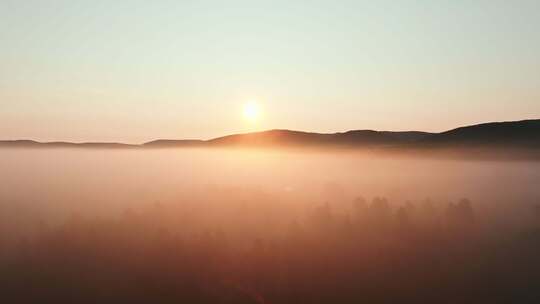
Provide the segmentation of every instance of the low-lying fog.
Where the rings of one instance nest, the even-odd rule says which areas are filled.
[[[59,218],[76,214],[108,216],[155,203],[170,205],[197,204],[204,208],[211,203],[208,213],[220,213],[241,204],[248,209],[267,208],[268,202],[290,211],[279,216],[289,217],[326,202],[336,209],[346,208],[359,196],[369,200],[376,196],[387,197],[391,205],[398,206],[408,201],[416,202],[430,199],[436,204],[444,204],[464,198],[470,199],[475,206],[526,217],[530,215],[530,206],[540,202],[540,162],[447,160],[381,157],[356,153],[311,153],[255,150],[221,150],[177,149],[151,150],[7,149],[0,151],[0,213],[4,223],[14,221],[19,225],[31,225],[35,219],[53,223]],[[240,211],[234,216],[243,217]]]
[[[12,303],[387,303],[536,303],[540,279],[540,162],[464,161],[390,157],[347,152],[306,153],[289,151],[172,149],[164,150],[5,149],[0,152],[0,293]]]

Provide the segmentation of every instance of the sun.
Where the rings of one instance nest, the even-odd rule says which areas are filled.
[[[252,101],[251,101],[247,103],[246,103],[243,108],[243,116],[247,121],[254,122],[258,121],[260,117],[261,113],[260,107],[259,106],[256,102]]]

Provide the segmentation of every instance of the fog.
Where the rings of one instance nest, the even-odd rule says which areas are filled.
[[[429,251],[436,248],[449,251],[459,248],[485,262],[487,249],[471,249],[480,240],[490,244],[537,230],[539,226],[540,180],[540,162],[426,159],[350,152],[315,152],[224,149],[104,149],[0,149],[0,243],[3,249],[2,264],[20,279],[13,280],[12,295],[25,288],[41,289],[40,297],[63,301],[66,292],[62,284],[51,287],[45,278],[70,281],[76,288],[72,299],[90,301],[114,295],[117,302],[155,299],[158,294],[165,303],[189,299],[195,302],[265,303],[331,303],[337,300],[368,299],[374,302],[391,302],[402,296],[403,301],[455,292],[472,296],[453,298],[482,300],[489,298],[479,286],[474,293],[455,282],[466,279],[470,272],[465,265],[463,271],[442,277],[447,284],[438,291],[420,292],[417,286],[398,287],[407,276],[422,277],[421,283],[437,275],[389,263],[384,254],[394,254],[419,267],[418,252],[433,252],[427,255],[440,265],[452,264],[444,253]],[[175,274],[182,278],[152,277],[165,291],[141,283],[128,286],[148,291],[144,296],[124,286],[125,278],[116,276],[114,282],[98,283],[97,279],[78,284],[83,265],[101,264],[102,258],[89,253],[98,249],[128,256],[133,250],[155,246],[156,253],[147,253],[144,271]],[[76,274],[67,275],[56,266],[57,258],[71,256],[74,252],[58,249],[58,238],[67,244],[82,242],[86,244],[76,255],[83,257],[66,266]],[[272,268],[289,264],[304,265],[287,259],[308,259],[310,263],[296,269],[296,274],[273,273]],[[386,284],[397,294],[389,295],[372,286],[356,295],[354,285],[359,279],[366,286]],[[501,293],[511,298],[531,295],[516,286]],[[499,271],[491,266],[498,265],[498,257],[478,273],[483,277]],[[200,249],[200,236],[210,235],[212,248]],[[127,237],[137,240],[128,247],[117,248],[116,242]],[[246,254],[261,261],[252,266],[242,264]],[[182,267],[194,261],[204,264],[204,270]],[[106,262],[129,273],[118,260],[111,258]],[[112,279],[110,271],[100,270],[92,275]],[[212,256],[210,260],[189,259],[185,252],[201,257]],[[436,244],[420,241],[420,235],[430,235]],[[178,261],[168,255],[176,250],[183,252]],[[171,245],[170,236],[181,239],[183,245]],[[412,226],[415,238],[400,233]],[[162,254],[167,255],[167,269],[163,270]],[[427,208],[434,211],[429,215],[418,213]],[[523,245],[525,249],[538,250],[536,245]],[[501,278],[509,273],[507,269],[500,271]],[[334,262],[317,262],[317,257]],[[327,272],[332,279],[318,276]],[[380,260],[370,250],[379,252]],[[390,243],[373,242],[386,239]],[[415,256],[414,262],[405,258]],[[42,252],[37,259],[34,252]]]
[[[0,196],[3,215],[32,214],[46,220],[51,216],[55,218],[76,213],[105,215],[116,214],[128,208],[137,208],[150,203],[180,204],[189,203],[190,198],[223,200],[223,204],[215,204],[215,208],[228,208],[226,201],[235,199],[242,200],[253,209],[261,204],[248,198],[255,193],[271,196],[285,207],[294,210],[326,202],[339,205],[347,204],[359,196],[367,198],[383,196],[398,204],[407,200],[416,201],[427,199],[443,203],[469,197],[477,205],[518,210],[540,201],[540,162],[447,160],[382,157],[357,153],[313,153],[247,150],[164,149],[159,150],[8,149],[0,151]]]

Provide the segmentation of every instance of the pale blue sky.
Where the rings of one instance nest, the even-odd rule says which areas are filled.
[[[461,125],[487,121],[540,118],[540,1],[186,1],[0,1],[0,139],[29,138],[41,140],[104,141],[140,142],[157,138],[207,138],[237,132],[275,128],[328,132],[362,128],[396,130],[413,129],[439,131]],[[256,99],[264,110],[261,120],[251,125],[241,117],[242,103]]]

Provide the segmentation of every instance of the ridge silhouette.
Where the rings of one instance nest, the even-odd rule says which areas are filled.
[[[506,157],[501,151],[520,150],[518,158],[529,158],[540,159],[540,119],[486,123],[461,127],[438,133],[433,133],[418,131],[393,131],[353,130],[335,133],[320,133],[299,131],[283,129],[276,129],[258,132],[228,135],[207,140],[193,139],[184,140],[166,139],[160,139],[140,144],[92,142],[75,143],[69,142],[40,142],[32,140],[0,140],[0,148],[124,148],[169,148],[202,147],[206,148],[219,147],[296,148],[336,148],[359,149],[376,149],[380,152],[410,152],[415,150],[426,151],[434,151],[442,148],[459,149],[470,149],[481,150],[482,157],[491,154]],[[532,150],[523,154],[523,150]]]

